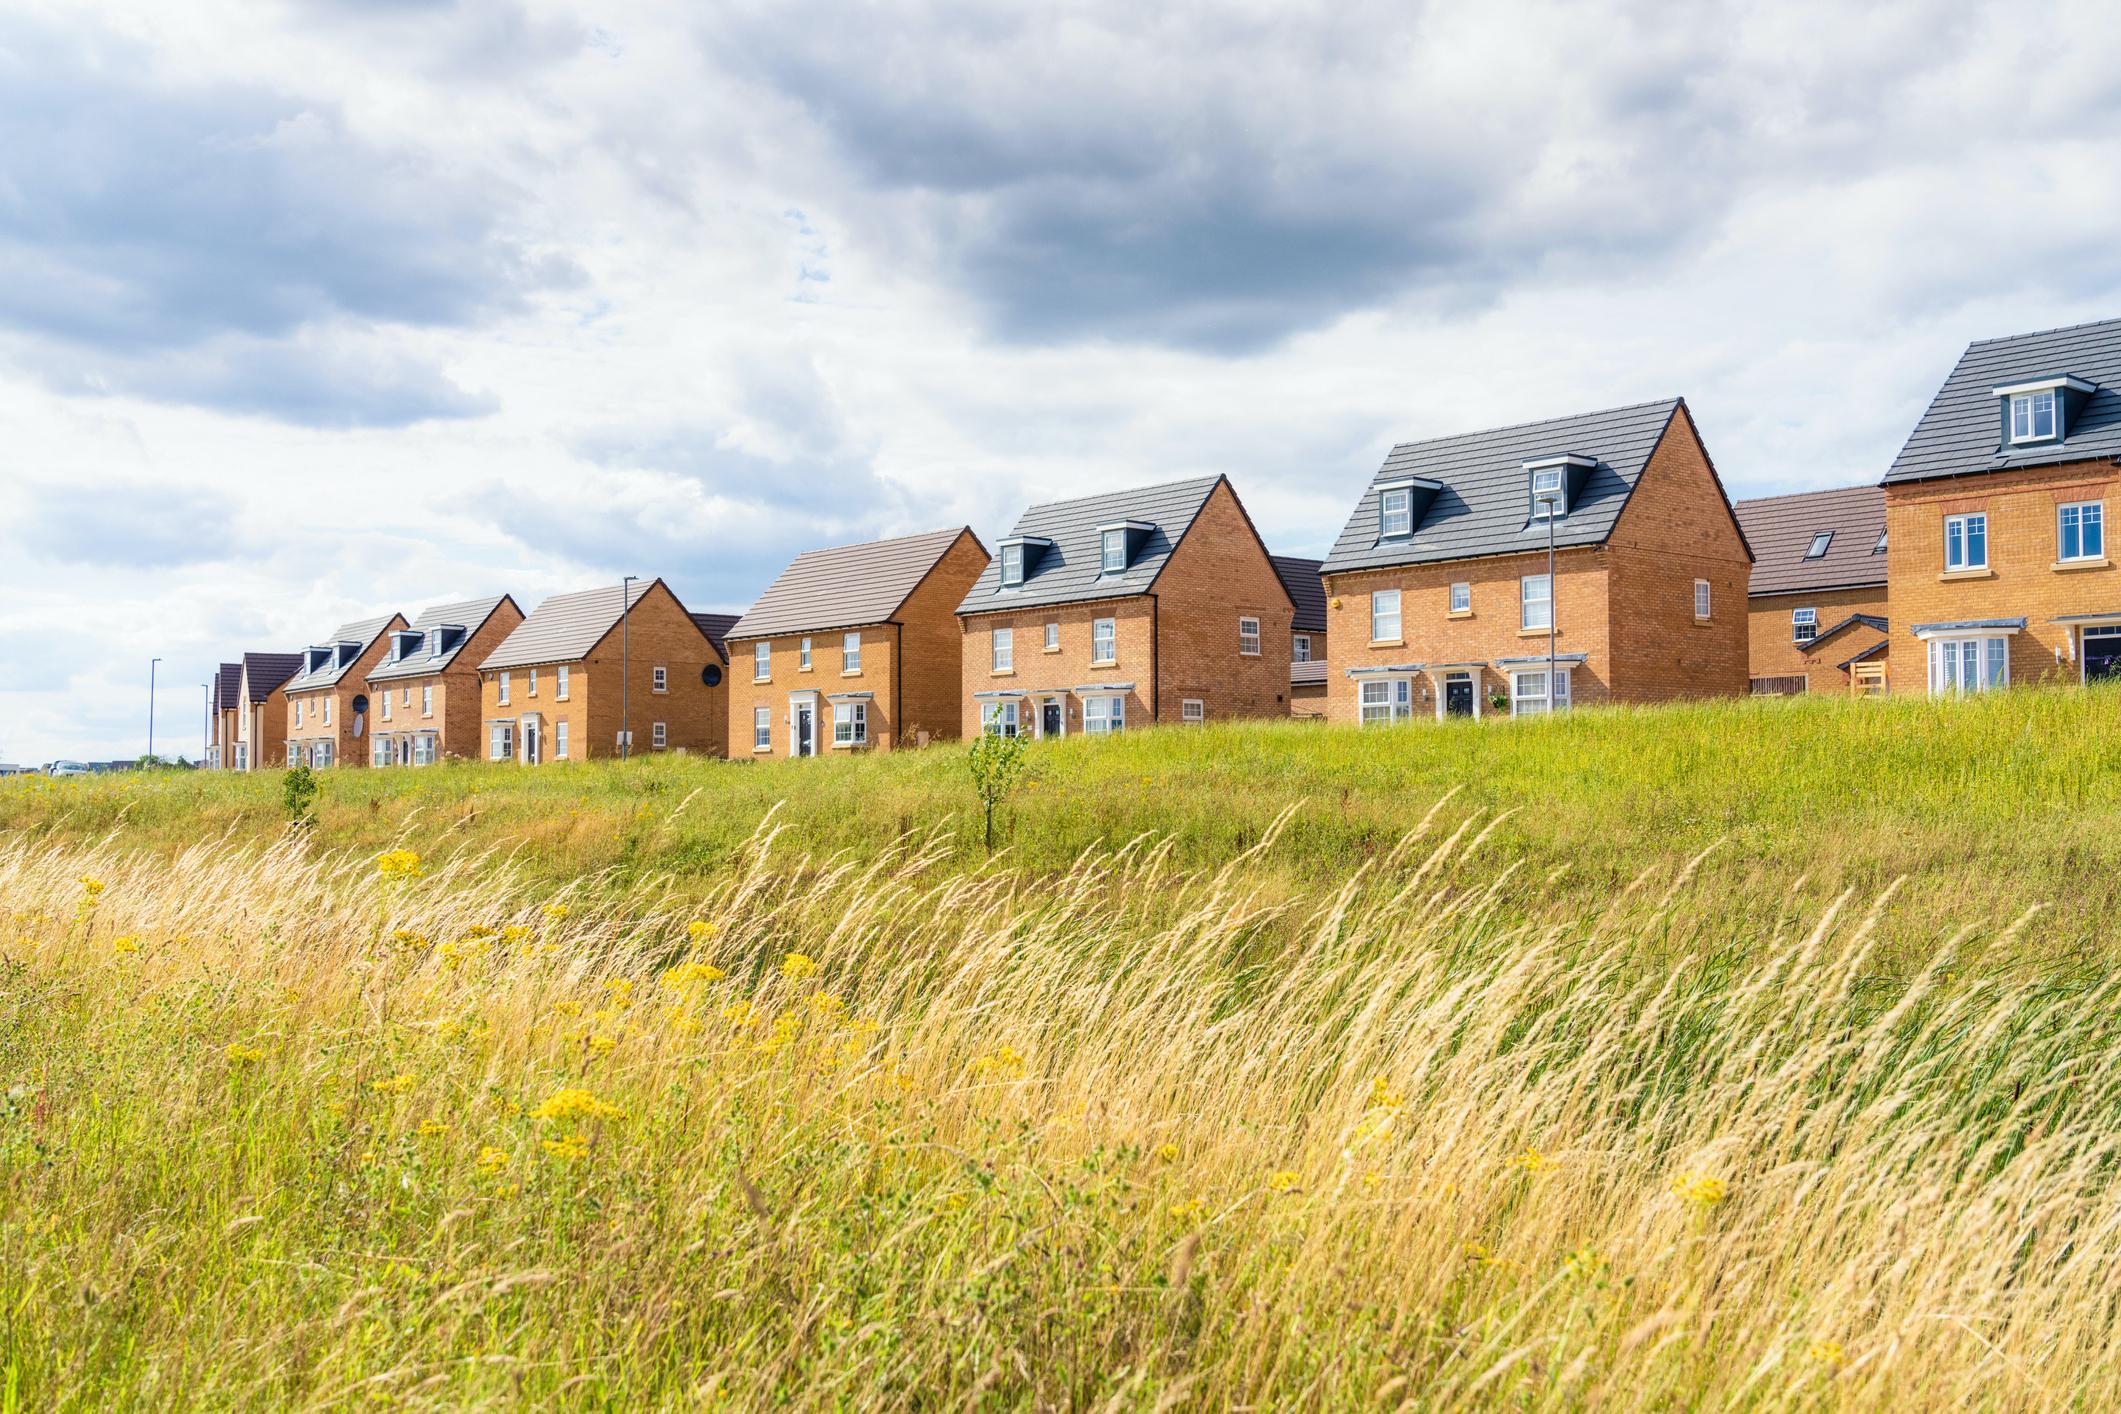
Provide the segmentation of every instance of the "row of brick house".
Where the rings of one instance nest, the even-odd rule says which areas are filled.
[[[2121,466],[2121,320],[1974,344],[1968,349],[1880,484],[1731,503],[1686,401],[1674,399],[1395,446],[1358,498],[1324,561],[1272,554],[1227,476],[1214,476],[1031,506],[991,549],[966,526],[799,554],[742,616],[692,613],[660,578],[552,596],[527,614],[507,594],[344,623],[297,654],[251,653],[223,665],[213,681],[213,764],[420,765],[456,756],[538,763],[635,752],[682,751],[744,759],[889,749],[991,731],[1040,739],[1233,718],[1305,717],[1366,725],[1747,693],[1961,691],[2121,669],[2121,599],[2103,541],[2104,502]]]

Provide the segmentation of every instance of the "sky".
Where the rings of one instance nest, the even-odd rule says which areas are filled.
[[[362,0],[0,0],[0,761],[131,757],[145,748],[153,657],[159,746],[196,753],[214,663],[322,640],[342,621],[506,590],[527,608],[549,593],[660,574],[692,608],[741,610],[799,549],[969,523],[991,544],[1026,502],[1227,472],[1275,551],[1322,554],[1391,443],[1683,394],[1734,497],[1876,481],[1968,340],[2121,315],[2120,38],[2108,1],[2049,5],[1496,3],[1081,4]]]

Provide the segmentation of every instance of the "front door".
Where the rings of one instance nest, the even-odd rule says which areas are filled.
[[[538,765],[541,758],[541,723],[537,717],[529,716],[521,719],[521,759],[524,765]]]
[[[793,708],[795,721],[794,730],[795,754],[804,757],[816,755],[817,747],[815,737],[815,708],[813,703],[797,703]]]
[[[2121,626],[2088,628],[2084,629],[2082,650],[2085,681],[2090,682],[2121,675]]]
[[[1447,678],[1445,685],[1446,700],[1445,707],[1446,715],[1454,717],[1470,717],[1474,715],[1474,685],[1470,676],[1460,674]]]
[[[1065,731],[1064,704],[1058,699],[1045,699],[1040,706],[1040,737],[1050,739],[1062,737]]]

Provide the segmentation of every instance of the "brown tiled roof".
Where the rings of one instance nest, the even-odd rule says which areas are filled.
[[[621,620],[621,585],[549,596],[477,666],[483,670],[578,662]],[[626,599],[628,611],[662,581],[658,578],[632,581]]]
[[[1885,585],[1887,556],[1877,548],[1885,525],[1884,492],[1878,485],[1799,493],[1737,502],[1733,508],[1756,557],[1748,591],[1754,596]],[[1823,532],[1833,533],[1825,555],[1816,559],[1804,558],[1815,536]]]
[[[299,671],[304,661],[302,653],[245,653],[242,660],[242,667],[247,678],[249,697],[251,704],[261,703]]]
[[[212,709],[216,713],[234,708],[240,690],[242,667],[241,661],[220,663],[217,668],[214,684]]]
[[[1271,560],[1278,576],[1295,604],[1295,613],[1291,628],[1297,632],[1325,632],[1327,603],[1323,583],[1320,577],[1321,560],[1272,554]]]
[[[726,635],[738,639],[849,628],[888,621],[929,572],[969,528],[960,526],[909,536],[802,552],[788,565]]]

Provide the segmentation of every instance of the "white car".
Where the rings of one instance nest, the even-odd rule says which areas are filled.
[[[67,760],[56,760],[47,767],[45,774],[50,777],[86,776],[94,774],[93,768],[85,763]]]

